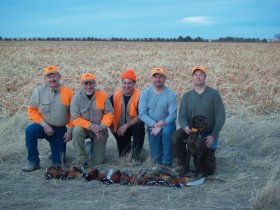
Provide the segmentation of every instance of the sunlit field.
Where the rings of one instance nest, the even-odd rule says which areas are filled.
[[[219,43],[117,42],[19,42],[2,42],[0,44],[0,145],[0,162],[1,166],[0,179],[0,209],[93,209],[181,209],[280,209],[280,77],[280,43]],[[196,65],[201,65],[207,68],[207,84],[215,88],[221,93],[226,109],[226,122],[220,134],[220,144],[216,153],[217,161],[217,170],[212,179],[196,187],[186,187],[181,189],[162,187],[107,185],[92,181],[87,183],[80,180],[44,180],[44,169],[27,174],[20,171],[20,167],[25,163],[26,157],[24,130],[28,124],[26,109],[33,89],[44,82],[43,68],[50,65],[55,65],[61,70],[62,82],[76,90],[80,88],[79,76],[85,72],[91,72],[96,76],[98,88],[104,90],[110,95],[121,86],[120,76],[125,69],[133,68],[137,75],[137,87],[141,89],[151,85],[150,72],[153,67],[159,66],[168,69],[166,85],[176,92],[179,103],[183,93],[192,89],[191,68]],[[149,159],[137,168],[130,167],[128,159],[118,159],[116,142],[111,136],[108,141],[106,151],[106,163],[99,167],[136,171],[152,167]],[[49,161],[47,157],[48,147],[46,141],[40,141],[39,148],[42,168],[48,167]],[[67,146],[68,164],[75,160],[75,152],[71,141]],[[149,153],[146,139],[145,148]]]

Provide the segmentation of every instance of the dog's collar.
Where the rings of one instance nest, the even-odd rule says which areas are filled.
[[[201,131],[201,129],[195,128],[191,128],[191,132],[196,133],[200,131]]]

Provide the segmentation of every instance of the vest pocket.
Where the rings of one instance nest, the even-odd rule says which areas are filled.
[[[95,119],[96,123],[100,123],[102,119],[104,111],[104,109],[96,109],[95,112]]]
[[[84,108],[82,109],[81,110],[81,114],[82,118],[87,119],[85,120],[90,120],[90,109],[88,108]]]
[[[46,114],[50,113],[51,106],[50,102],[44,101],[46,102],[41,102],[43,103],[39,104],[39,110],[42,114]]]

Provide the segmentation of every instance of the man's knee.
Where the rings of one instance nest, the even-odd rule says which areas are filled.
[[[25,134],[26,140],[29,139],[29,140],[32,139],[44,138],[45,137],[44,134],[45,134],[41,125],[34,123],[30,124],[25,130]]]
[[[85,129],[79,126],[74,126],[72,134],[74,139],[76,137],[83,135],[81,136],[84,136],[86,135],[86,133]]]
[[[28,125],[25,130],[26,135],[30,135],[35,132],[36,132],[37,128],[38,130],[38,125],[35,124],[35,123],[31,123],[33,124]]]
[[[183,131],[181,128],[177,130],[172,134],[171,138],[172,142],[172,144],[174,144],[178,143],[178,140],[179,142],[182,138],[183,134],[182,130]]]
[[[172,124],[173,125],[168,125],[163,127],[162,131],[162,135],[164,136],[171,137],[171,135],[176,131],[176,127],[174,123],[174,125]]]
[[[132,127],[133,133],[139,133],[140,134],[145,133],[145,126],[143,122],[141,122],[143,121],[139,122],[133,125]]]

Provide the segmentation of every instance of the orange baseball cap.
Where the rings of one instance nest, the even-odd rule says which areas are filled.
[[[200,66],[196,66],[192,68],[192,74],[197,70],[199,70],[205,73],[206,75],[207,72],[205,68],[206,67]]]
[[[84,83],[88,81],[95,81],[95,76],[91,73],[86,73],[82,74],[82,75],[80,79],[81,83]]]
[[[165,69],[160,67],[155,67],[157,68],[153,68],[151,72],[152,77],[154,74],[161,74],[165,76],[166,76],[166,70]]]
[[[125,79],[126,78],[133,80],[135,83],[137,80],[135,73],[133,69],[129,69],[125,71],[121,76],[121,80]]]
[[[50,74],[56,73],[59,74],[59,72],[56,66],[47,66],[49,67],[45,67],[44,70],[44,76],[46,76]]]

